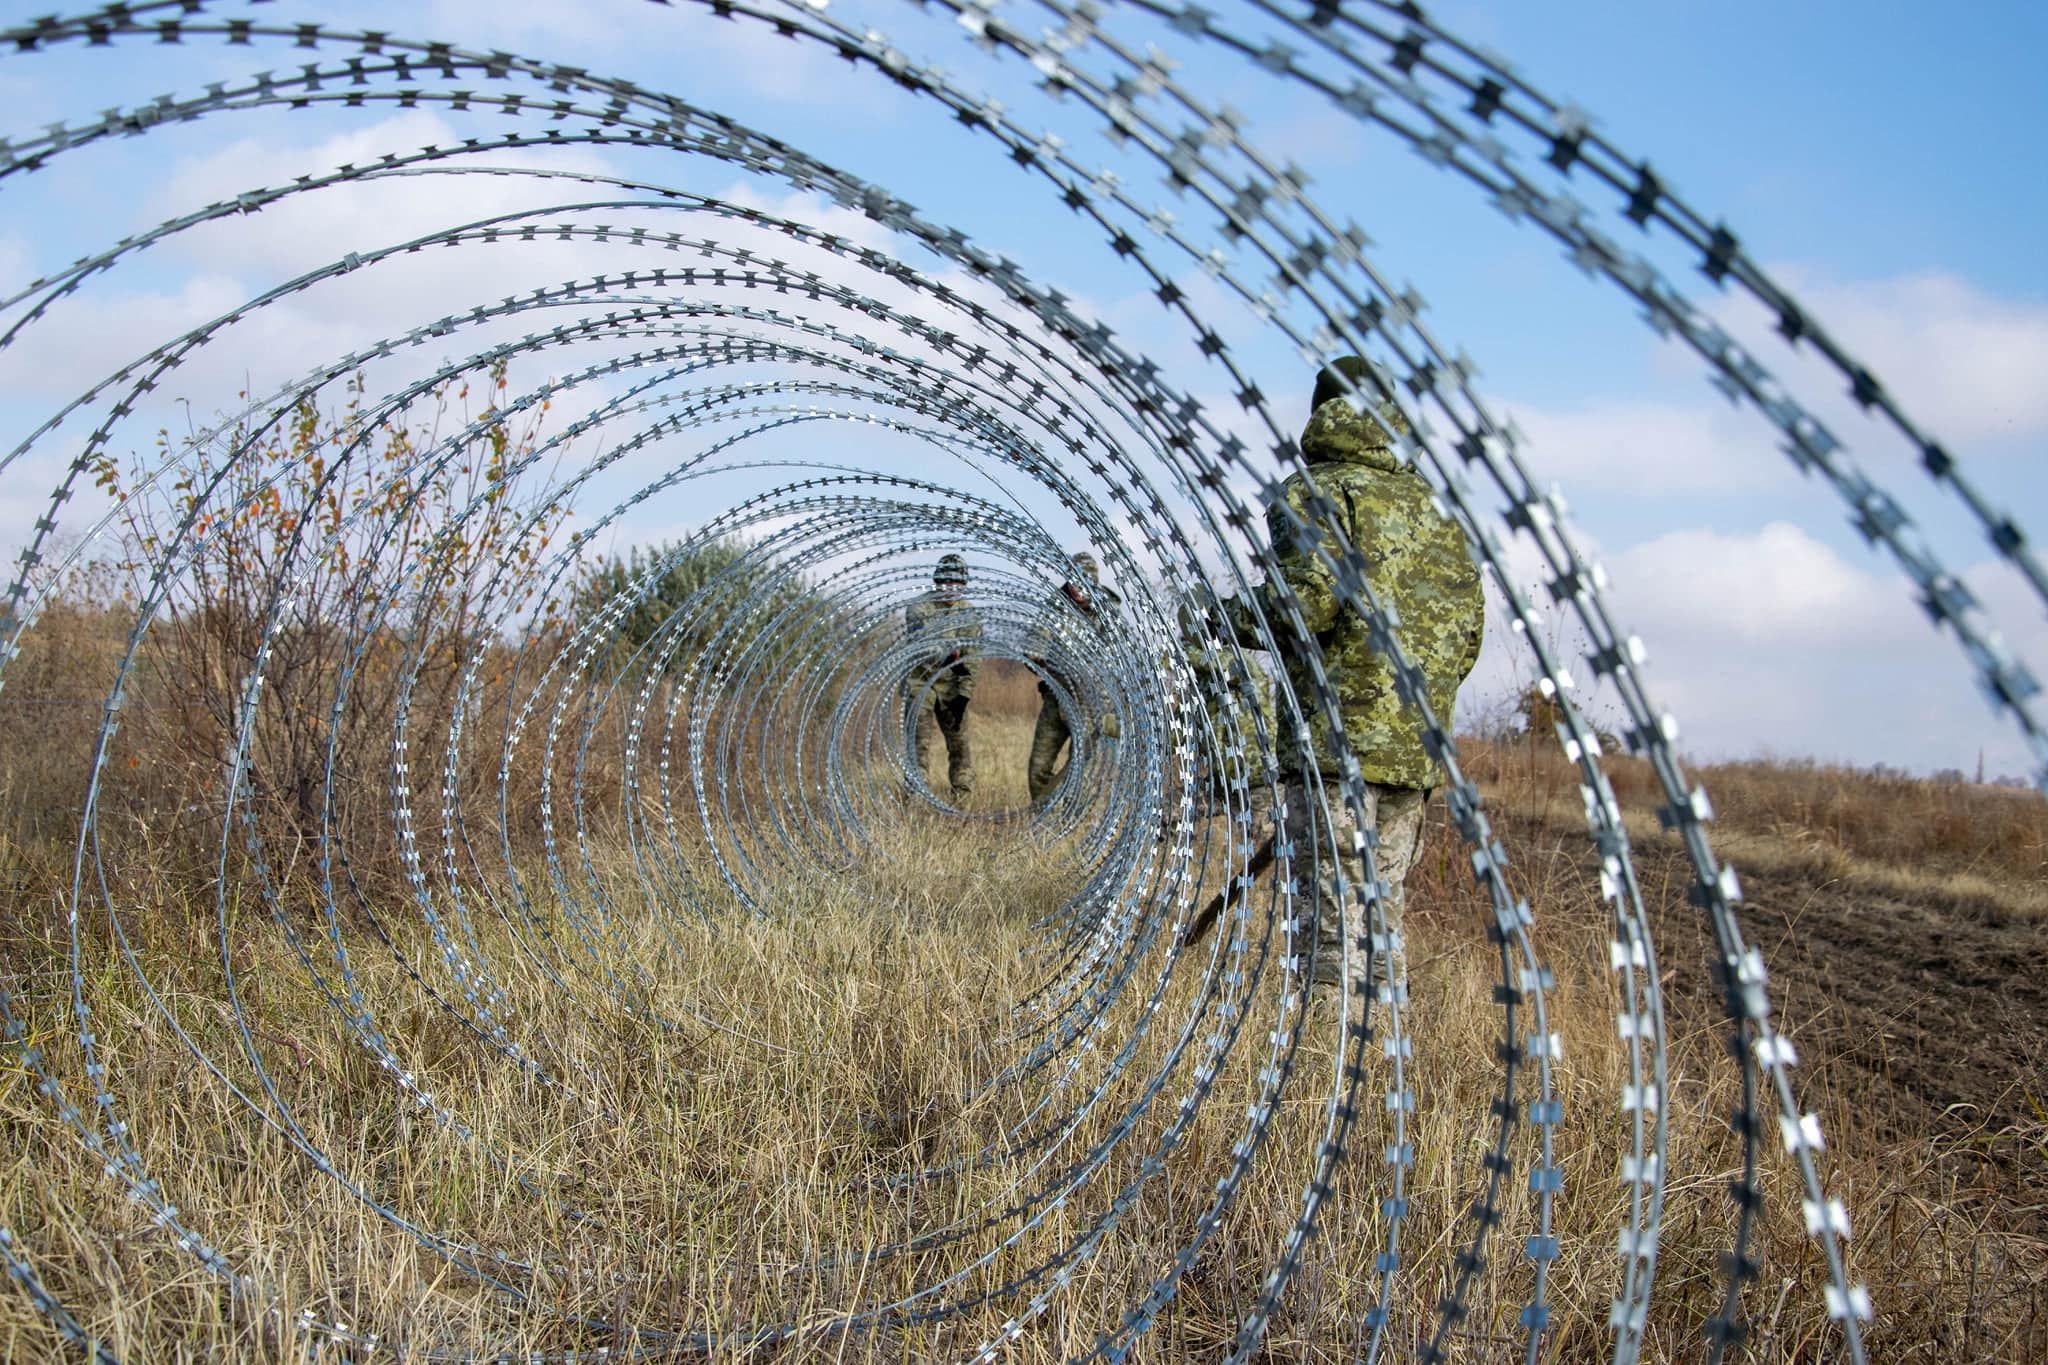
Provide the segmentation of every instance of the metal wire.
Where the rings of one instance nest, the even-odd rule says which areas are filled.
[[[274,111],[431,109],[494,123],[477,136],[258,186],[82,256],[0,301],[0,347],[26,348],[99,279],[188,232],[353,185],[425,187],[505,178],[561,197],[385,243],[292,277],[90,383],[0,457],[11,470],[54,456],[65,470],[7,588],[0,684],[61,592],[67,574],[121,541],[139,506],[156,508],[78,813],[66,897],[74,1041],[61,1062],[29,1035],[45,1001],[17,982],[0,1022],[54,1112],[169,1244],[246,1305],[285,1300],[242,1248],[217,1244],[135,1143],[136,1087],[96,1034],[88,923],[110,925],[120,961],[206,1071],[325,1181],[514,1304],[548,1312],[562,1265],[431,1223],[322,1148],[278,1085],[279,1044],[258,1038],[228,925],[259,904],[331,1011],[333,1025],[379,1069],[397,1099],[507,1174],[525,1170],[422,1080],[362,978],[363,954],[392,956],[463,1037],[565,1110],[615,1120],[605,1076],[534,1035],[513,1008],[508,940],[569,999],[596,991],[637,1009],[654,996],[652,969],[620,944],[650,927],[670,949],[696,917],[772,914],[802,879],[828,878],[853,895],[866,883],[875,830],[901,819],[903,790],[937,818],[1007,821],[1060,853],[1059,907],[1035,923],[1037,985],[986,1088],[1027,1096],[1027,1120],[970,1161],[939,1162],[880,1183],[919,1188],[1000,1171],[1007,1194],[912,1236],[812,1257],[798,1274],[925,1257],[930,1275],[900,1297],[717,1326],[702,1305],[662,1323],[566,1325],[610,1334],[605,1359],[904,1329],[990,1306],[1008,1316],[968,1353],[989,1358],[1071,1293],[1242,1062],[1254,1077],[1227,1171],[1085,1357],[1119,1359],[1166,1311],[1269,1151],[1283,1100],[1324,1099],[1321,1129],[1289,1234],[1274,1249],[1228,1354],[1248,1358],[1280,1308],[1343,1162],[1377,1149],[1383,1237],[1372,1300],[1357,1306],[1361,1353],[1386,1355],[1413,1214],[1417,1041],[1397,990],[1331,1020],[1312,1015],[1302,890],[1333,859],[1371,888],[1372,849],[1340,849],[1328,834],[1338,803],[1362,810],[1356,761],[1311,789],[1315,837],[1255,893],[1246,872],[1281,733],[1336,715],[1337,694],[1294,603],[1253,637],[1188,639],[1184,605],[1278,581],[1264,516],[1301,454],[1245,357],[1281,344],[1308,367],[1337,352],[1369,355],[1402,395],[1412,434],[1400,438],[1489,574],[1560,718],[1611,916],[1626,1192],[1610,1313],[1614,1360],[1638,1358],[1653,1308],[1668,1167],[1666,1026],[1651,930],[1600,741],[1507,558],[1512,537],[1544,563],[1550,606],[1574,624],[1595,681],[1624,708],[1626,746],[1649,761],[1713,935],[1742,1101],[1741,1167],[1710,1360],[1740,1339],[1766,1133],[1792,1160],[1844,1356],[1861,1360],[1869,1297],[1848,1272],[1843,1208],[1822,1184],[1820,1126],[1797,1097],[1733,874],[1599,569],[1523,462],[1521,439],[1474,387],[1475,366],[1422,323],[1423,303],[1368,255],[1366,236],[1151,44],[1163,34],[1247,77],[1296,82],[1545,234],[1757,410],[1903,571],[2044,762],[2037,685],[1969,593],[1802,401],[1687,296],[1598,224],[1606,211],[1757,300],[1919,450],[1928,474],[2048,602],[2048,579],[2012,517],[1723,226],[1593,129],[1580,112],[1436,25],[1415,5],[1254,0],[1213,11],[1158,2],[932,0],[993,63],[1035,82],[1068,120],[1163,175],[1176,209],[1150,203],[1067,140],[813,2],[707,0],[720,18],[848,61],[929,104],[1026,176],[1019,203],[1063,205],[1222,377],[1228,402],[1200,400],[1053,287],[904,198],[682,98],[542,59],[326,23],[319,7],[150,0],[0,28],[9,61],[60,49],[222,44],[293,64],[0,139],[0,185],[118,138]],[[125,703],[221,528],[293,496],[254,602],[255,649],[234,685],[213,865],[225,1001],[240,1057],[215,1057],[179,1025],[128,928],[128,903],[101,824],[124,776],[111,765]],[[1460,1247],[1418,1355],[1441,1360],[1473,1306],[1526,1158],[1520,1354],[1542,1354],[1565,1158],[1549,970],[1492,823],[1353,547],[1316,553],[1369,622],[1428,738],[1497,949],[1500,1060],[1478,1196],[1432,1235]],[[1042,810],[960,818],[912,764],[905,726],[921,652],[901,613],[941,551],[975,560],[975,599],[990,656],[1036,659],[1073,726],[1073,762]],[[435,318],[400,318],[307,376],[249,398],[126,478],[122,507],[92,488],[186,366],[248,341],[280,303],[318,301],[395,263],[457,251],[505,270],[509,293]],[[345,554],[368,564],[375,600],[352,601],[318,754],[310,822],[295,830],[257,787],[266,676],[300,627],[294,612]],[[560,629],[545,625],[616,529],[653,506],[692,508],[692,531]],[[856,211],[904,253],[683,186],[712,164]],[[379,464],[378,433],[402,429],[449,387],[553,365],[442,437]],[[788,437],[880,433],[964,474],[958,485],[853,460],[790,459]],[[267,455],[295,414],[354,395],[359,412],[316,472]],[[395,947],[402,906],[368,888],[369,822],[386,838],[439,961],[416,962]],[[68,1342],[114,1358],[44,1286],[30,1246],[0,1228],[0,1252],[36,1306]],[[1068,547],[1083,539],[1125,602],[1093,619],[1060,606]],[[1298,695],[1282,675],[1273,718],[1243,704],[1262,649],[1308,656],[1312,686]],[[394,1342],[308,1315],[296,1325],[364,1355],[472,1359],[485,1352]],[[491,159],[560,147],[633,148],[641,177]],[[1191,910],[1219,874],[1243,885],[1208,947],[1179,946]],[[602,271],[564,281],[521,274],[536,243],[602,250]],[[345,721],[369,688],[393,697],[386,754],[361,752]],[[578,413],[464,482],[509,420]],[[379,766],[387,809],[367,823],[344,775]],[[578,1222],[585,1192],[514,1176]],[[707,1024],[751,1044],[743,1019],[654,1018],[663,1029]],[[662,597],[672,572],[715,565],[680,602]],[[1296,533],[1329,533],[1338,511],[1319,497]],[[425,529],[389,512],[447,492]],[[463,576],[460,611],[417,574]],[[373,496],[322,514],[334,491],[367,479]]]

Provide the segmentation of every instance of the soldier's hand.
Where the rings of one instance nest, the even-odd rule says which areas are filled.
[[[1246,642],[1242,647],[1253,649],[1261,631],[1254,606],[1266,611],[1269,620],[1277,624],[1281,614],[1267,600],[1260,589],[1254,588],[1244,597],[1234,594],[1222,598],[1212,614],[1212,628],[1219,637],[1227,640],[1233,635]]]

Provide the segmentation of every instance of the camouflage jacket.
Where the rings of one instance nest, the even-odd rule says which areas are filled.
[[[1458,687],[1476,663],[1483,635],[1484,597],[1480,576],[1459,530],[1434,505],[1431,490],[1374,423],[1341,397],[1315,409],[1300,443],[1315,485],[1336,506],[1341,529],[1366,562],[1368,580],[1377,596],[1398,614],[1397,638],[1412,663],[1425,675],[1430,706],[1439,723],[1449,726]],[[1441,770],[1422,743],[1419,712],[1399,699],[1390,663],[1370,649],[1365,616],[1344,605],[1333,574],[1300,545],[1282,506],[1269,508],[1268,526],[1285,585],[1293,593],[1306,626],[1316,634],[1331,683],[1337,691],[1345,735],[1367,782],[1427,789],[1441,782]],[[1280,754],[1283,771],[1338,773],[1325,717],[1310,711],[1312,755],[1304,755],[1294,734],[1283,735]],[[1283,502],[1313,523],[1307,478],[1297,473],[1282,486]],[[1315,697],[1307,663],[1286,657],[1282,659],[1305,710]],[[1262,603],[1283,647],[1288,635],[1269,585]],[[1252,624],[1241,607],[1231,620],[1241,637]],[[1335,559],[1335,541],[1326,536],[1322,548]]]
[[[913,664],[910,677],[913,688],[920,691],[930,682],[932,701],[971,697],[980,668],[979,645],[983,633],[979,613],[962,598],[948,598],[929,591],[906,607],[906,634],[923,648],[926,656]],[[957,649],[960,658],[949,664],[946,659]]]
[[[1071,685],[1054,657],[1060,653],[1097,654],[1108,637],[1106,617],[1115,615],[1122,597],[1104,586],[1084,583],[1070,584],[1078,596],[1072,595],[1065,588],[1049,597],[1027,644],[1030,660],[1040,671],[1060,680],[1063,686]]]

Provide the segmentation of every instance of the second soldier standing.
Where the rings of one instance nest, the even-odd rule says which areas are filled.
[[[916,765],[921,772],[928,770],[936,735],[943,736],[947,752],[950,799],[959,806],[973,793],[975,779],[968,714],[980,664],[981,619],[966,599],[967,565],[963,556],[952,552],[941,557],[935,569],[932,588],[906,607],[906,635],[925,654],[912,665],[909,682]]]
[[[1059,756],[1071,737],[1071,724],[1055,693],[1054,680],[1071,696],[1075,692],[1070,680],[1059,668],[1055,656],[1063,650],[1070,653],[1089,648],[1085,636],[1104,632],[1106,619],[1113,615],[1122,599],[1101,584],[1099,566],[1093,554],[1083,549],[1070,557],[1077,576],[1067,581],[1045,606],[1032,662],[1041,676],[1038,686],[1041,702],[1027,762],[1027,788],[1032,805],[1041,806],[1065,768],[1058,766]],[[1115,738],[1118,726],[1113,716],[1103,716],[1098,731],[1107,738]],[[1081,628],[1082,621],[1092,628],[1092,632]]]

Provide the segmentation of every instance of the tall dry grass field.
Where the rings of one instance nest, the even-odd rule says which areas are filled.
[[[78,964],[108,1078],[147,1170],[248,1287],[236,1294],[127,1203],[14,1058],[0,1075],[0,1219],[82,1325],[125,1360],[370,1358],[360,1336],[419,1355],[642,1348],[696,1355],[705,1343],[650,1334],[679,1323],[714,1335],[717,1359],[898,1360],[960,1357],[991,1341],[1005,1360],[1059,1360],[1091,1350],[1196,1233],[1268,1060],[1261,1038],[1236,1048],[1160,1170],[1145,1161],[1176,1119],[1187,1067],[1149,1098],[1205,983],[1155,940],[1086,1038],[1061,1038],[1087,1004],[1051,995],[1071,946],[1046,925],[1090,886],[1095,850],[1014,818],[1035,701],[1027,680],[993,669],[975,709],[980,788],[965,820],[895,802],[854,861],[734,905],[706,860],[693,898],[650,901],[623,853],[594,869],[616,915],[594,917],[594,895],[552,901],[536,866],[530,918],[480,904],[455,959],[487,963],[511,1054],[478,1027],[418,906],[384,906],[391,946],[349,923],[351,980],[343,985],[302,886],[279,924],[259,905],[159,876],[124,890],[122,939],[89,914]],[[1752,764],[1705,774],[1748,891],[1747,926],[1773,964],[1782,1023],[1802,1051],[1803,1103],[1827,1122],[1829,1184],[1851,1210],[1855,1270],[1873,1289],[1873,1360],[2048,1359],[2048,1015],[2039,802],[1969,792],[1974,819],[1926,832],[1946,798],[1815,769]],[[1471,750],[1558,980],[1563,1167],[1547,1360],[1596,1360],[1606,1353],[1626,1135],[1616,1096],[1625,1074],[1601,905],[1566,769],[1511,745]],[[1439,810],[1410,888],[1415,1169],[1388,1344],[1402,1358],[1428,1337],[1463,1243],[1451,1233],[1483,1185],[1499,1026],[1485,907]],[[1679,853],[1648,824],[1637,838],[1671,1012],[1670,1186],[1647,1360],[1697,1360],[1732,1222],[1735,1082]],[[1336,1070],[1334,1011],[1318,1005],[1263,1155],[1133,1357],[1158,1362],[1213,1357],[1228,1345],[1298,1211]],[[1367,1111],[1321,1226],[1267,1333],[1263,1359],[1343,1361],[1361,1352],[1384,1239],[1383,1115]],[[1824,1360],[1834,1348],[1790,1170],[1767,1155],[1758,1278],[1745,1293],[1746,1361]],[[0,961],[28,1036],[59,1076],[83,1078],[66,941],[48,906],[18,892]],[[1525,1131],[1488,1263],[1449,1345],[1459,1361],[1520,1360],[1532,1150]],[[0,1295],[0,1356],[29,1361],[67,1354],[25,1294]],[[343,1024],[364,1016],[411,1073],[403,1086]],[[1082,1241],[1095,1249],[1055,1282],[1042,1269]],[[16,865],[29,860],[43,829],[15,827]],[[885,1325],[849,1331],[845,1318],[886,1309]]]

